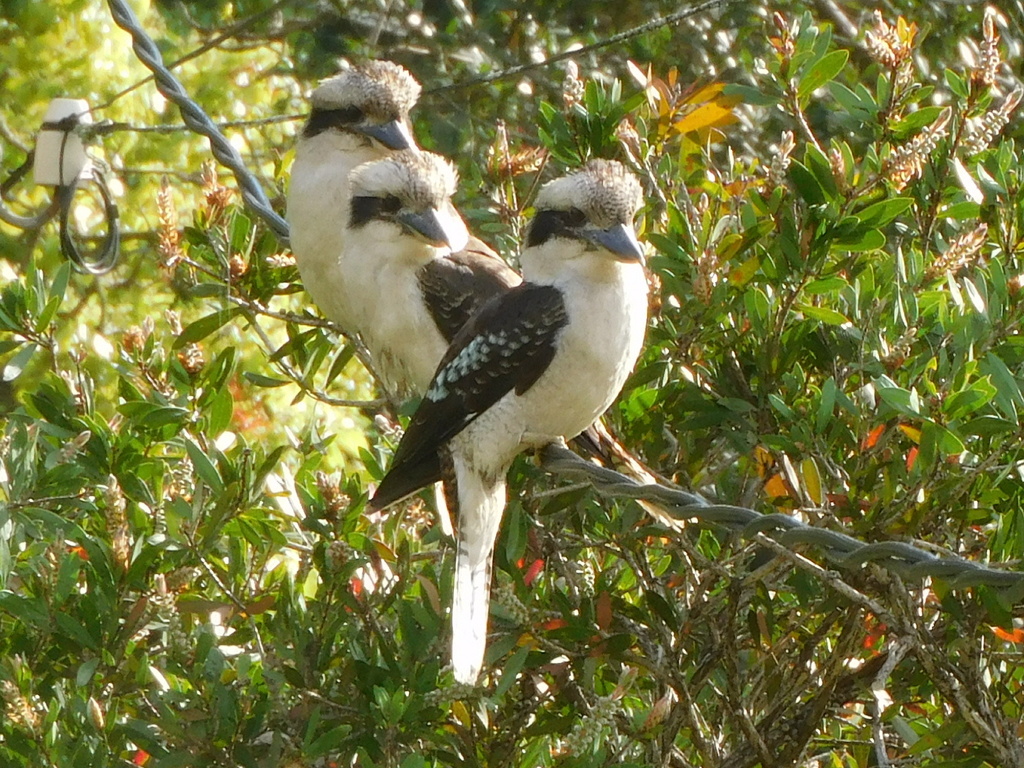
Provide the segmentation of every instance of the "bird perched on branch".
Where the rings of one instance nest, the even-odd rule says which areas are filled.
[[[457,681],[474,684],[482,667],[486,636],[493,549],[506,500],[506,473],[518,452],[564,437],[574,437],[594,422],[616,397],[641,352],[647,317],[647,287],[642,254],[632,223],[642,195],[638,182],[621,164],[600,160],[590,162],[580,171],[545,184],[540,193],[521,257],[525,283],[489,301],[453,339],[395,454],[394,460],[370,504],[379,510],[437,480],[444,473],[449,507],[457,509],[458,541],[452,617],[452,664]]]
[[[410,127],[409,112],[420,94],[420,85],[402,66],[386,61],[371,61],[324,81],[311,95],[312,111],[298,141],[289,190],[288,211],[293,252],[306,289],[325,315],[350,333],[365,335],[369,329],[367,316],[356,311],[370,291],[381,284],[376,273],[379,264],[366,259],[360,250],[343,247],[352,234],[350,202],[352,170],[365,163],[383,159],[397,151],[418,152]],[[491,248],[471,235],[447,253],[452,269],[434,274],[435,290],[448,289],[444,299],[451,307],[432,316],[447,340],[451,338],[473,309],[496,292],[520,283],[520,278]],[[422,394],[433,369],[417,381],[391,381],[406,391]],[[374,297],[389,304],[397,319],[403,318],[404,306],[389,299],[385,290]],[[421,317],[407,316],[404,335],[419,333]],[[446,345],[438,346],[435,366]],[[375,252],[383,259],[388,255],[379,248]]]
[[[312,93],[310,115],[299,138],[292,167],[287,209],[292,249],[305,287],[324,314],[347,330],[354,330],[348,308],[351,289],[359,290],[340,254],[346,231],[344,224],[349,207],[349,175],[360,164],[384,157],[391,152],[415,147],[408,116],[420,93],[420,85],[404,68],[387,61],[374,61],[342,73],[323,82]]]
[[[433,153],[404,151],[357,167],[350,176],[350,200],[345,237],[341,251],[343,264],[363,277],[360,292],[351,296],[348,307],[373,358],[378,372],[392,388],[424,393],[452,337],[485,301],[519,283],[519,277],[502,262],[463,249],[470,235],[450,199],[457,186],[457,173],[447,161]]]
[[[520,276],[483,242],[470,235],[462,247],[455,243],[431,246],[411,229],[395,230],[378,240],[353,231],[352,169],[400,153],[418,152],[410,129],[409,112],[419,96],[420,86],[403,67],[387,61],[365,63],[323,82],[312,94],[312,110],[298,143],[292,174],[288,205],[292,245],[304,286],[327,317],[340,324],[347,332],[361,334],[375,358],[387,349],[387,359],[376,359],[387,382],[404,394],[422,394],[451,339],[475,310],[491,297],[521,283]],[[598,422],[578,442],[579,448],[608,465],[620,466],[643,482],[655,482],[651,473]],[[408,297],[414,281],[423,292],[410,301],[395,301],[396,293],[385,284],[382,273],[394,278]],[[396,259],[388,244],[400,243],[422,254],[413,260]],[[395,184],[403,177],[409,183],[424,170],[406,160],[401,163],[408,173],[392,176]],[[445,186],[444,173],[435,173],[431,184]],[[446,532],[452,530],[443,507],[440,516]],[[424,252],[443,259],[423,260]],[[344,247],[352,237],[360,246]],[[358,176],[365,183],[373,173]],[[641,501],[654,514],[657,510]]]

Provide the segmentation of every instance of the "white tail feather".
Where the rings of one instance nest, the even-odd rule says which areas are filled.
[[[442,482],[434,483],[435,506],[437,510],[439,521],[442,531],[445,535],[450,537],[454,536],[454,530],[451,513],[448,507]]]
[[[481,672],[486,645],[493,549],[505,503],[505,478],[490,481],[469,470],[456,455],[454,459],[458,491],[458,543],[452,612],[452,665],[457,682],[473,685]]]

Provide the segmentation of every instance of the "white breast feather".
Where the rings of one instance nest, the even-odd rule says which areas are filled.
[[[569,322],[557,336],[555,355],[550,366],[523,396],[508,393],[453,440],[452,447],[465,453],[472,465],[485,472],[501,476],[512,459],[524,447],[542,445],[557,437],[573,438],[585,429],[612,404],[631,372],[642,349],[647,320],[647,283],[640,263],[621,263],[590,251],[564,269],[552,283],[562,290]]]
[[[301,140],[297,148],[291,175],[287,212],[291,233],[291,245],[304,286],[324,315],[350,331],[356,325],[350,309],[352,293],[361,290],[359,285],[352,286],[350,275],[361,274],[346,263],[342,253],[342,246],[350,208],[349,173],[357,165],[384,157],[388,152],[349,134],[327,131],[311,138]]]

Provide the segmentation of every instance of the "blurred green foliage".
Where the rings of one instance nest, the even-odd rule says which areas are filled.
[[[101,280],[74,274],[60,256],[53,226],[28,234],[0,224],[0,360],[4,383],[0,465],[0,764],[15,766],[500,766],[881,765],[1022,765],[1022,597],[988,587],[908,582],[871,567],[835,574],[709,529],[665,530],[631,503],[612,503],[586,488],[558,486],[527,459],[516,464],[498,552],[486,684],[474,691],[456,689],[444,668],[452,556],[426,498],[384,517],[364,515],[366,488],[386,467],[405,407],[378,396],[358,351],[308,306],[289,256],[208,166],[206,144],[183,130],[159,133],[117,130],[97,148],[117,174],[127,243],[121,267]],[[666,2],[538,3],[315,4],[249,1],[135,4],[169,62],[222,35],[221,42],[175,69],[189,91],[215,119],[257,121],[229,131],[279,204],[297,124],[259,121],[303,112],[301,93],[345,56],[388,56],[410,67],[427,89],[414,119],[423,145],[457,157],[465,216],[512,258],[537,183],[594,155],[626,161],[644,182],[653,300],[646,354],[609,417],[624,441],[662,476],[722,501],[789,513],[869,541],[900,540],[1019,570],[1024,546],[1022,274],[1024,204],[1013,67],[984,64],[1021,53],[1020,4],[992,14],[987,43],[981,8],[890,2],[881,25],[862,4],[741,3],[577,57],[576,72],[557,65],[478,85],[473,78],[613,35],[677,7]],[[146,75],[99,2],[3,3],[3,175],[19,165],[52,95],[87,96],[101,118],[150,127],[179,121],[149,84],[117,96]],[[22,212],[44,203],[44,192],[19,184],[4,203]]]

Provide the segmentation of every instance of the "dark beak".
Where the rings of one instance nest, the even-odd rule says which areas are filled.
[[[398,120],[385,123],[366,123],[355,126],[355,129],[367,136],[378,141],[386,147],[393,150],[405,150],[414,148],[414,141],[406,125]]]
[[[581,232],[582,236],[594,244],[609,251],[621,261],[637,261],[643,263],[644,259],[643,249],[638,241],[631,225],[625,224],[617,224],[606,229],[584,228]]]
[[[453,248],[452,238],[454,239],[444,225],[435,209],[431,208],[423,211],[414,211],[404,210],[399,213],[396,218],[406,229],[425,240],[435,247],[447,246]]]

